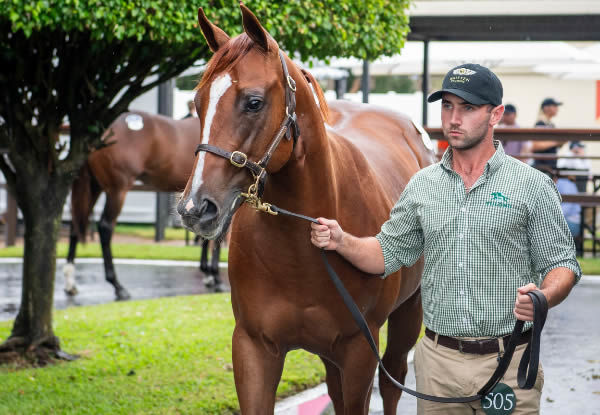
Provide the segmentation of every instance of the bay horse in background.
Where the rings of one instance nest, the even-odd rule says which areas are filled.
[[[177,208],[186,227],[205,238],[219,238],[231,226],[228,271],[235,324],[232,339],[232,356],[235,383],[242,415],[273,413],[277,389],[287,351],[300,348],[319,355],[325,366],[328,391],[337,414],[367,414],[377,361],[327,274],[319,252],[310,242],[310,224],[294,217],[268,215],[243,203],[246,197],[261,196],[277,206],[303,215],[336,218],[347,232],[364,236],[377,234],[413,173],[435,161],[428,137],[422,136],[407,116],[370,106],[339,101],[328,106],[314,77],[296,66],[280,49],[247,6],[241,5],[244,33],[231,39],[199,10],[199,24],[213,55],[198,87],[195,100],[203,133],[194,168]],[[362,273],[336,253],[327,256],[366,319],[374,338],[378,341],[380,327],[388,320],[388,345],[382,360],[390,373],[402,383],[407,371],[407,354],[418,338],[422,321],[420,286],[423,260],[384,279]],[[400,392],[381,373],[379,383],[387,415],[395,414]]]
[[[65,277],[65,291],[72,296],[78,292],[74,282],[76,246],[79,240],[85,242],[87,228],[94,205],[103,191],[106,197],[104,209],[98,224],[98,231],[103,255],[106,280],[114,286],[117,300],[127,300],[131,296],[118,280],[114,267],[111,249],[111,240],[115,225],[124,203],[127,192],[133,187],[136,179],[158,191],[171,192],[180,192],[184,189],[194,163],[194,151],[200,140],[200,127],[197,120],[192,118],[176,120],[163,116],[138,111],[123,113],[110,125],[104,136],[108,146],[92,152],[73,183],[71,197],[71,212],[72,216],[69,251],[66,264],[63,270]],[[200,269],[205,273],[205,284],[215,286],[215,290],[219,291],[223,290],[218,268],[220,245],[219,240],[213,243],[211,264],[207,262],[208,240],[203,240]]]

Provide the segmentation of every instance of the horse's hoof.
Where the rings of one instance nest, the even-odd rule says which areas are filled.
[[[229,292],[230,290],[230,288],[225,284],[221,282],[219,282],[215,285],[214,292],[216,293]]]
[[[130,299],[132,297],[131,296],[126,289],[122,288],[116,291],[116,300],[119,301],[126,301]]]
[[[68,296],[74,296],[78,294],[78,290],[76,286],[72,286],[69,288],[65,288],[64,291]]]
[[[205,275],[203,281],[204,285],[207,287],[211,287],[215,285],[215,279],[213,275]]]

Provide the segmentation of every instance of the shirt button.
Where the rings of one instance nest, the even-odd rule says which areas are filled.
[[[461,239],[462,239],[464,235],[465,234],[461,233],[457,236]]]
[[[463,207],[459,210],[461,210],[461,212],[466,212],[466,207]]]
[[[461,262],[459,262],[458,266],[462,268],[463,267],[463,263]]]
[[[465,317],[464,319],[463,317],[463,323],[467,324],[469,320],[467,320],[469,319]]]
[[[465,291],[464,290],[460,290],[460,294],[463,295],[465,294]]]

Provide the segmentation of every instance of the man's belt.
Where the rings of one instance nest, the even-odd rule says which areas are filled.
[[[503,341],[504,348],[506,348],[509,342],[511,335],[509,335],[499,338],[494,338],[478,340],[463,340],[456,338],[442,335],[438,335],[437,343],[445,347],[459,351],[463,353],[476,354],[482,355],[485,354],[500,353],[499,341]],[[532,330],[530,329],[520,334],[522,335],[517,339],[517,345],[521,345],[527,343],[531,336]],[[429,339],[436,341],[435,340],[436,333],[426,327],[425,334]]]

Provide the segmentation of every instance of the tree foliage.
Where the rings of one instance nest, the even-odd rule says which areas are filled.
[[[0,6],[0,16],[10,19],[12,32],[21,30],[28,36],[37,31],[53,30],[90,32],[92,39],[120,40],[133,39],[140,41],[148,39],[166,44],[199,41],[196,17],[198,7],[202,6],[211,20],[229,34],[233,35],[241,32],[241,21],[237,0],[204,0],[196,2],[183,0],[136,0],[6,0]],[[332,56],[370,58],[398,53],[402,46],[408,30],[408,17],[405,11],[409,4],[409,0],[249,0],[244,3],[255,12],[263,25],[288,53],[299,53],[304,61],[311,57],[324,58]]]
[[[0,148],[7,150],[6,157],[0,155],[0,167],[25,219],[25,238],[22,301],[10,338],[0,348],[0,352],[16,347],[26,351],[44,344],[51,350],[58,349],[58,340],[52,332],[52,303],[56,260],[56,245],[63,206],[74,178],[92,150],[103,146],[102,133],[119,114],[127,109],[132,100],[163,82],[179,74],[199,59],[209,60],[210,53],[197,26],[197,7],[202,6],[211,20],[232,36],[241,32],[241,16],[237,2],[232,0],[204,0],[197,3],[186,0],[0,0]],[[397,53],[402,46],[408,27],[405,11],[409,0],[252,0],[247,2],[270,33],[289,54],[297,54],[304,60],[334,56],[353,56],[371,59],[383,54]],[[61,155],[63,149],[57,139],[60,127],[66,119],[70,125],[70,141],[66,156]]]

